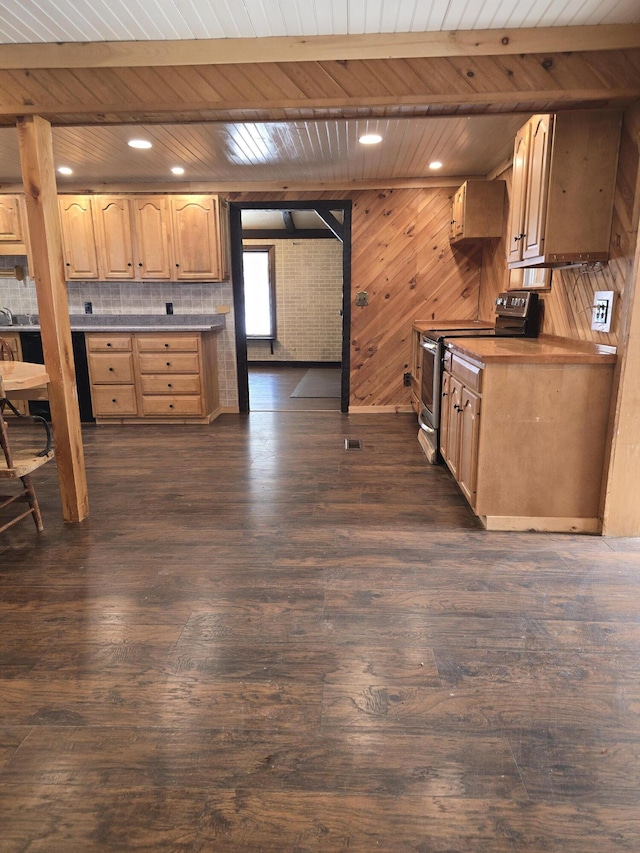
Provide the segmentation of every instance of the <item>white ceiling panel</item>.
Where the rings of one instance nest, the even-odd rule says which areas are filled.
[[[640,3],[636,0],[4,0],[0,5],[0,43],[111,41],[237,38],[441,31],[501,28],[640,23]]]
[[[345,182],[417,179],[434,176],[427,164],[436,159],[444,163],[438,176],[486,175],[511,153],[513,136],[525,119],[518,115],[501,115],[423,119],[358,120],[164,125],[56,127],[52,128],[55,165],[73,168],[73,176],[58,179],[60,188],[69,183],[168,182],[221,182],[273,181]],[[3,127],[0,131],[0,182],[7,184],[21,181],[16,129]],[[379,131],[383,136],[382,144],[367,147],[357,141],[364,132]],[[152,149],[135,151],[126,144],[133,137],[149,139]],[[185,168],[184,176],[174,177],[169,170],[176,165]]]

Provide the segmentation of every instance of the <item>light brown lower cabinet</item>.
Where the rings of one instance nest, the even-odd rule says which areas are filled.
[[[605,451],[614,365],[590,363],[480,363],[454,353],[447,353],[442,392],[440,452],[471,507],[488,530],[534,530],[597,533],[601,530],[601,496],[605,458]]]
[[[87,334],[86,338],[93,410],[97,423],[148,423],[152,422],[209,423],[220,413],[217,373],[217,357],[215,332],[124,333],[123,334],[95,333]]]

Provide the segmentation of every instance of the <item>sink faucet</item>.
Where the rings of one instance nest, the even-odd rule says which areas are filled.
[[[0,315],[8,318],[8,323],[3,323],[3,325],[13,325],[13,315],[12,311],[8,308],[2,307],[4,308],[0,308]]]

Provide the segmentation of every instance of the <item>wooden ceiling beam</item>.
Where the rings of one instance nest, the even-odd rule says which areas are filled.
[[[233,64],[264,62],[286,62],[424,57],[503,55],[593,50],[617,50],[640,46],[640,24],[615,24],[594,26],[480,30],[440,32],[257,38],[73,43],[7,44],[0,46],[0,69],[91,68]]]
[[[363,96],[351,97],[311,100],[305,97],[297,99],[262,100],[253,102],[223,101],[216,105],[209,102],[135,102],[110,104],[87,102],[78,102],[59,104],[44,101],[29,105],[16,103],[0,104],[0,115],[12,119],[23,116],[40,115],[47,118],[54,125],[70,125],[112,123],[129,123],[134,120],[149,123],[182,122],[176,117],[181,115],[185,117],[182,121],[200,122],[203,111],[208,114],[207,121],[212,121],[216,111],[258,111],[262,117],[253,121],[269,121],[271,111],[311,108],[322,110],[350,110],[362,104]],[[573,105],[577,102],[585,107],[592,103],[600,108],[628,105],[640,96],[640,83],[634,87],[607,89],[538,90],[525,92],[501,91],[494,92],[437,94],[374,96],[366,99],[368,107],[424,106],[431,108],[435,107],[458,106],[463,101],[467,107],[456,111],[457,115],[477,115],[479,111],[494,112],[504,112],[505,107],[524,114],[531,111],[526,104],[543,102],[550,105],[549,110],[561,109],[563,104]],[[107,113],[113,117],[110,122],[96,121],[96,115]],[[123,114],[123,119],[119,122],[116,117]],[[221,120],[230,121],[227,116]]]

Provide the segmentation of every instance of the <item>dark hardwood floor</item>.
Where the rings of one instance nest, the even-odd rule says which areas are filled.
[[[250,408],[251,412],[264,411],[340,411],[340,398],[291,398],[291,394],[310,368],[275,364],[268,365],[260,364],[249,364],[249,384]],[[340,368],[336,366],[335,370],[339,372]]]
[[[78,851],[329,851],[418,851],[422,853],[606,853],[640,850],[640,542],[583,536],[488,533],[481,530],[444,467],[428,467],[416,442],[416,425],[411,415],[345,416],[338,413],[261,412],[245,417],[225,415],[208,427],[85,427],[85,444],[92,514],[82,525],[63,525],[53,463],[35,476],[46,528],[39,536],[29,518],[0,537],[0,849],[4,853],[74,853]],[[361,438],[363,450],[344,450],[344,437]]]

